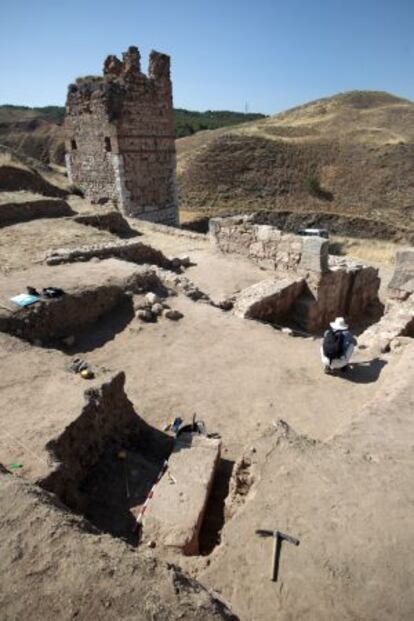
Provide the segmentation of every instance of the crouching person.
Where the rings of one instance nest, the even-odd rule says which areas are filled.
[[[355,338],[348,329],[348,326],[343,317],[337,317],[334,322],[330,322],[330,328],[325,332],[321,349],[321,357],[325,373],[331,373],[338,368],[346,372],[350,360],[357,342]]]

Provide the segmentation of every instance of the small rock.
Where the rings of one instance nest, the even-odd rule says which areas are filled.
[[[159,303],[155,303],[151,308],[151,311],[154,315],[159,316],[163,311],[163,305]]]
[[[152,310],[143,309],[137,310],[136,317],[144,321],[148,322],[153,321],[154,317],[151,311]]]
[[[150,540],[149,542],[148,540],[147,546],[150,548],[155,548],[156,546],[156,542],[152,540]]]
[[[281,332],[288,335],[292,335],[293,334],[293,330],[291,328],[287,327],[283,327],[282,329],[281,327]]]
[[[256,449],[253,445],[251,448],[250,446],[250,452],[252,453],[256,453]]]
[[[139,310],[150,309],[151,307],[151,306],[147,300],[140,301],[135,303],[134,304],[134,309],[135,311]]]
[[[383,353],[389,353],[391,349],[390,344],[387,340],[386,342],[382,342],[380,345],[380,352]]]
[[[180,320],[183,316],[183,315],[180,311],[172,309],[167,309],[163,311],[163,316],[171,320],[176,321]]]
[[[157,303],[161,303],[161,298],[160,300],[159,296],[152,292],[150,292],[145,295],[145,299],[151,306]]]

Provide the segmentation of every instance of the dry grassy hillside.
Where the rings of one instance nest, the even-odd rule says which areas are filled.
[[[414,103],[386,93],[357,91],[318,100],[268,118],[235,126],[198,132],[192,136],[177,140],[179,196],[183,222],[206,218],[219,213],[265,211],[303,214],[300,225],[328,226],[335,234],[386,239],[406,242],[414,239]],[[32,109],[23,110],[3,107],[0,111],[0,143],[44,162],[64,163],[63,128],[48,117],[39,118]]]
[[[345,216],[358,216],[410,229],[414,229],[414,103],[385,93],[363,91],[346,93],[319,100],[260,121],[244,124],[231,129],[206,132],[177,141],[178,157],[178,176],[182,208],[208,214],[233,211],[241,212],[264,209],[273,211],[318,212],[341,214]]]

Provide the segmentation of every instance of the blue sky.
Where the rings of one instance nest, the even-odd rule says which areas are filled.
[[[352,89],[384,90],[414,100],[414,0],[200,0],[70,0],[15,0],[3,5],[0,15],[0,102],[38,106],[64,103],[68,84],[80,75],[100,73],[104,58],[111,53],[120,54],[131,44],[140,48],[145,71],[149,51],[153,48],[171,55],[175,106],[198,110],[221,109],[258,111],[270,114],[313,99]]]

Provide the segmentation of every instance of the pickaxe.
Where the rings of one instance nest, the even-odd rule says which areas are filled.
[[[281,549],[281,544],[284,539],[296,546],[300,544],[299,540],[292,537],[277,530],[258,530],[257,529],[255,533],[263,537],[273,537],[274,541],[272,561],[271,568],[271,581],[277,581],[278,575],[279,564],[279,560]]]

